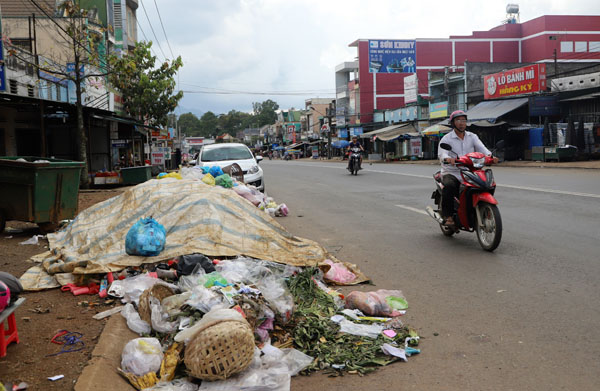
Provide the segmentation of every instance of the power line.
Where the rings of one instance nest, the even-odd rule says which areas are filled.
[[[136,17],[136,21],[137,25],[142,33],[146,42],[150,42],[149,41],[146,36],[146,35],[141,26],[139,22]],[[154,56],[158,58],[158,56],[157,54],[152,47],[151,45],[150,48],[150,49],[154,55]]]
[[[151,22],[146,11],[143,1],[140,0],[140,3],[142,6],[144,13],[145,14],[150,26],[152,32],[156,40],[156,42],[164,58],[167,59],[167,57],[164,53],[164,51],[163,51],[156,34],[154,30]]]
[[[156,0],[154,0],[154,2],[159,18],[160,23],[164,34],[169,48],[171,54],[173,59],[175,59],[175,55],[174,55],[171,47],[165,30],[160,13],[160,12],[157,5]]]

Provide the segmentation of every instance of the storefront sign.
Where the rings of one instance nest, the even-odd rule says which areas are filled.
[[[346,124],[345,116],[336,116],[336,126],[338,127],[347,125]]]
[[[404,100],[405,104],[417,101],[417,77],[416,72],[415,74],[408,76],[404,78]]]
[[[151,164],[154,165],[164,165],[165,161],[165,154],[164,152],[152,151],[151,156]]]
[[[448,115],[448,102],[446,101],[447,102],[430,103],[429,106],[429,113],[430,118],[440,118],[447,117]]]
[[[3,51],[3,44],[0,40],[0,91],[6,91],[5,74],[5,69]]]
[[[408,107],[402,108],[401,115],[401,120],[402,122],[411,121],[417,119],[417,106],[412,106]]]
[[[555,96],[533,96],[529,97],[529,117],[537,116],[560,115],[561,109],[559,105],[558,96],[554,95]]]
[[[413,156],[421,156],[422,148],[422,142],[421,138],[411,138],[410,141],[410,154]]]
[[[125,148],[128,146],[128,142],[127,140],[123,140],[115,139],[117,140],[112,140],[111,143],[112,147],[117,148]]]
[[[535,64],[485,76],[484,77],[484,99],[491,99],[526,94],[546,90],[546,64]]]
[[[416,72],[416,41],[412,40],[369,40],[369,73],[412,73]]]

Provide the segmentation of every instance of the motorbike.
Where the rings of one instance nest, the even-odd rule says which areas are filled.
[[[473,152],[459,157],[451,148],[450,144],[442,143],[440,148],[453,152],[457,157],[455,164],[460,170],[463,182],[460,186],[458,199],[454,198],[454,208],[453,219],[455,223],[455,227],[450,227],[444,224],[444,220],[441,215],[442,193],[443,188],[441,171],[437,171],[433,176],[435,181],[436,188],[431,197],[438,208],[434,210],[430,205],[426,209],[429,215],[438,222],[443,234],[449,237],[461,231],[476,232],[479,244],[486,251],[493,251],[499,246],[502,235],[502,221],[498,206],[498,202],[494,197],[496,186],[493,174],[491,169],[484,169],[485,165],[493,164],[493,158],[478,152]]]
[[[354,147],[350,149],[350,151],[348,169],[352,175],[357,175],[359,170],[360,170],[360,165],[361,149],[357,147]]]

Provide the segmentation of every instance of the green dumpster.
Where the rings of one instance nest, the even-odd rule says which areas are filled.
[[[15,157],[0,157],[0,221],[0,232],[4,231],[6,220],[18,220],[36,223],[44,230],[52,230],[61,220],[73,218],[77,213],[80,172],[85,163],[67,160],[27,156],[17,156]]]
[[[148,166],[142,166],[126,168],[121,168],[120,172],[122,180],[122,184],[132,185],[139,184],[151,179],[151,166],[147,165]]]

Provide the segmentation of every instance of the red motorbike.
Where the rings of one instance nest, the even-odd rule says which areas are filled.
[[[431,197],[434,201],[437,208],[435,211],[430,205],[426,209],[429,215],[438,222],[444,235],[451,236],[461,230],[471,232],[475,231],[480,245],[486,251],[494,251],[500,243],[502,235],[502,220],[497,206],[498,202],[494,197],[496,185],[491,169],[484,169],[485,165],[493,164],[493,158],[478,152],[473,152],[457,158],[455,164],[460,169],[463,182],[460,187],[458,199],[454,199],[454,212],[453,217],[455,224],[454,228],[444,224],[444,220],[441,215],[442,191],[443,187],[441,171],[434,173],[436,188]],[[449,144],[441,143],[440,148],[453,152]]]

